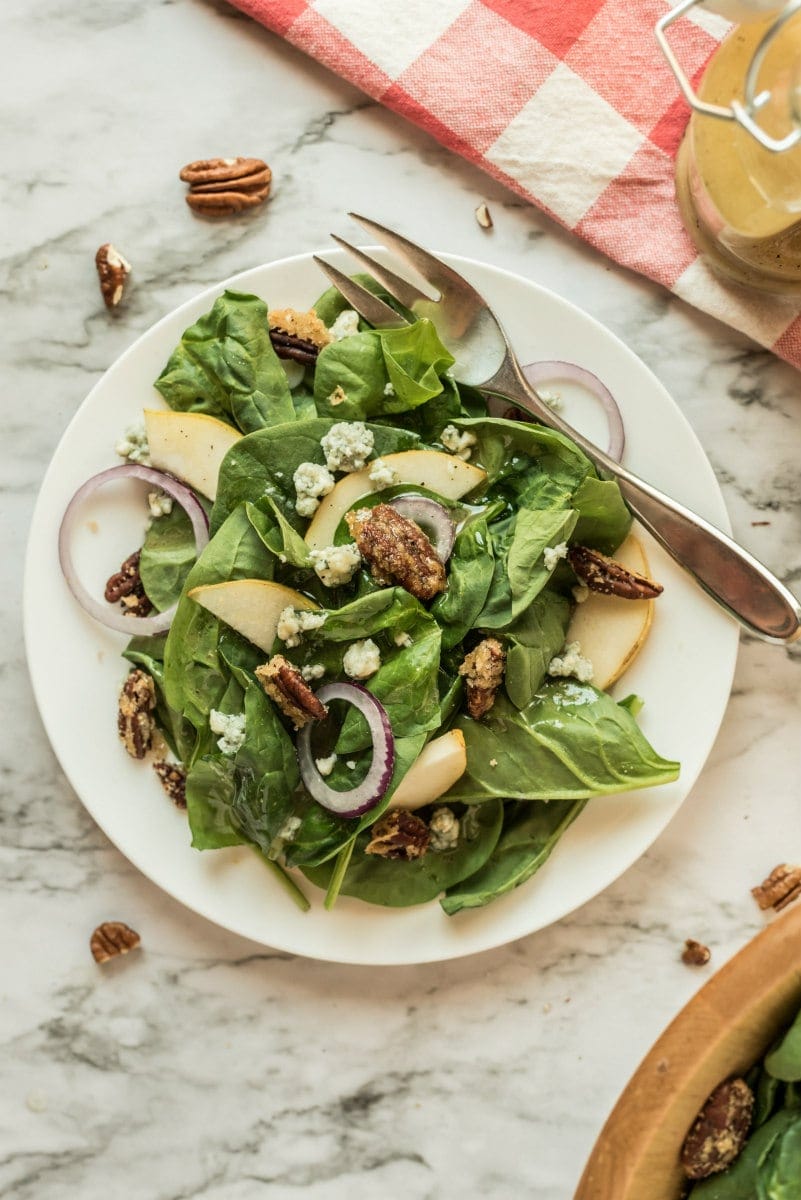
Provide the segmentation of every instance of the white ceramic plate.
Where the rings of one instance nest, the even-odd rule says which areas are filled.
[[[342,897],[331,914],[322,909],[322,894],[304,883],[314,902],[310,913],[300,914],[256,856],[246,848],[199,853],[190,847],[186,818],[169,803],[151,769],[129,758],[120,747],[115,730],[117,693],[127,668],[120,655],[125,639],[97,625],[76,605],[59,572],[56,547],[58,525],[70,496],[87,477],[116,462],[113,447],[126,425],[141,415],[142,407],[162,404],[152,385],[185,328],[207,310],[225,285],[256,293],[275,306],[309,307],[325,284],[309,255],[254,268],[208,290],[163,319],[128,350],[96,385],[66,430],[44,480],[32,522],[26,568],[24,611],[27,652],[36,698],[52,746],[72,786],[100,827],[137,868],[177,900],[225,928],[276,948],[320,959],[375,965],[445,960],[498,946],[550,924],[601,892],[646,851],[681,805],[706,760],[725,710],[736,657],[737,629],[655,545],[648,544],[653,576],[665,584],[648,644],[616,689],[621,696],[635,690],[646,700],[640,723],[658,752],[682,762],[681,780],[660,788],[593,800],[559,844],[545,867],[525,885],[487,907],[447,918],[436,903],[406,910],[381,909]],[[626,464],[725,530],[729,523],[713,472],[687,421],[650,371],[605,328],[563,300],[528,281],[485,264],[449,258],[489,300],[503,320],[523,360],[572,359],[597,373],[617,397],[627,428]],[[142,496],[132,483],[130,493],[104,496],[82,526],[75,553],[83,579],[99,593],[110,570],[142,542]],[[603,419],[577,396],[568,395],[565,415],[591,437],[604,438]]]

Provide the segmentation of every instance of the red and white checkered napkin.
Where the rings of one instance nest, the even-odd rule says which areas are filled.
[[[475,163],[614,260],[666,286],[692,304],[740,330],[801,367],[801,316],[797,301],[754,295],[719,280],[703,263],[682,225],[674,196],[673,161],[689,112],[654,38],[654,24],[669,6],[665,0],[232,0],[241,9],[373,97],[422,127],[440,142]],[[688,74],[698,76],[718,42],[702,12],[676,24],[670,37]]]

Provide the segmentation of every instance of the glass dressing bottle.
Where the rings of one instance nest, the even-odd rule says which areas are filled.
[[[801,294],[801,0],[778,3],[774,0],[685,0],[657,23],[656,35],[693,111],[676,162],[676,188],[683,219],[697,245],[715,268],[738,283],[774,293]],[[696,93],[669,46],[665,33],[669,25],[698,4],[738,22],[711,58]]]

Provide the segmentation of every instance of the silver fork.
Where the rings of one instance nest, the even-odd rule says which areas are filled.
[[[712,598],[756,636],[773,643],[792,642],[801,636],[801,606],[793,594],[762,564],[709,522],[630,472],[571,427],[543,401],[525,377],[502,326],[482,296],[455,270],[405,237],[365,217],[349,214],[437,291],[433,298],[364,252],[334,234],[334,240],[364,266],[386,291],[417,318],[428,317],[435,324],[438,334],[455,359],[454,374],[457,380],[491,395],[502,397],[573,440],[604,475],[616,478],[628,506],[639,521]],[[377,328],[399,327],[407,323],[392,307],[317,255],[314,259],[356,311]]]

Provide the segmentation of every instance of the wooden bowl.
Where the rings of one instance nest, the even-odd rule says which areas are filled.
[[[762,1057],[782,1028],[791,1021],[801,1005],[801,904],[779,917],[753,939],[708,981],[663,1033],[634,1074],[605,1125],[590,1157],[573,1200],[678,1200],[682,1193],[683,1175],[679,1163],[680,1150],[689,1129],[708,1095],[724,1078],[743,1073]]]

